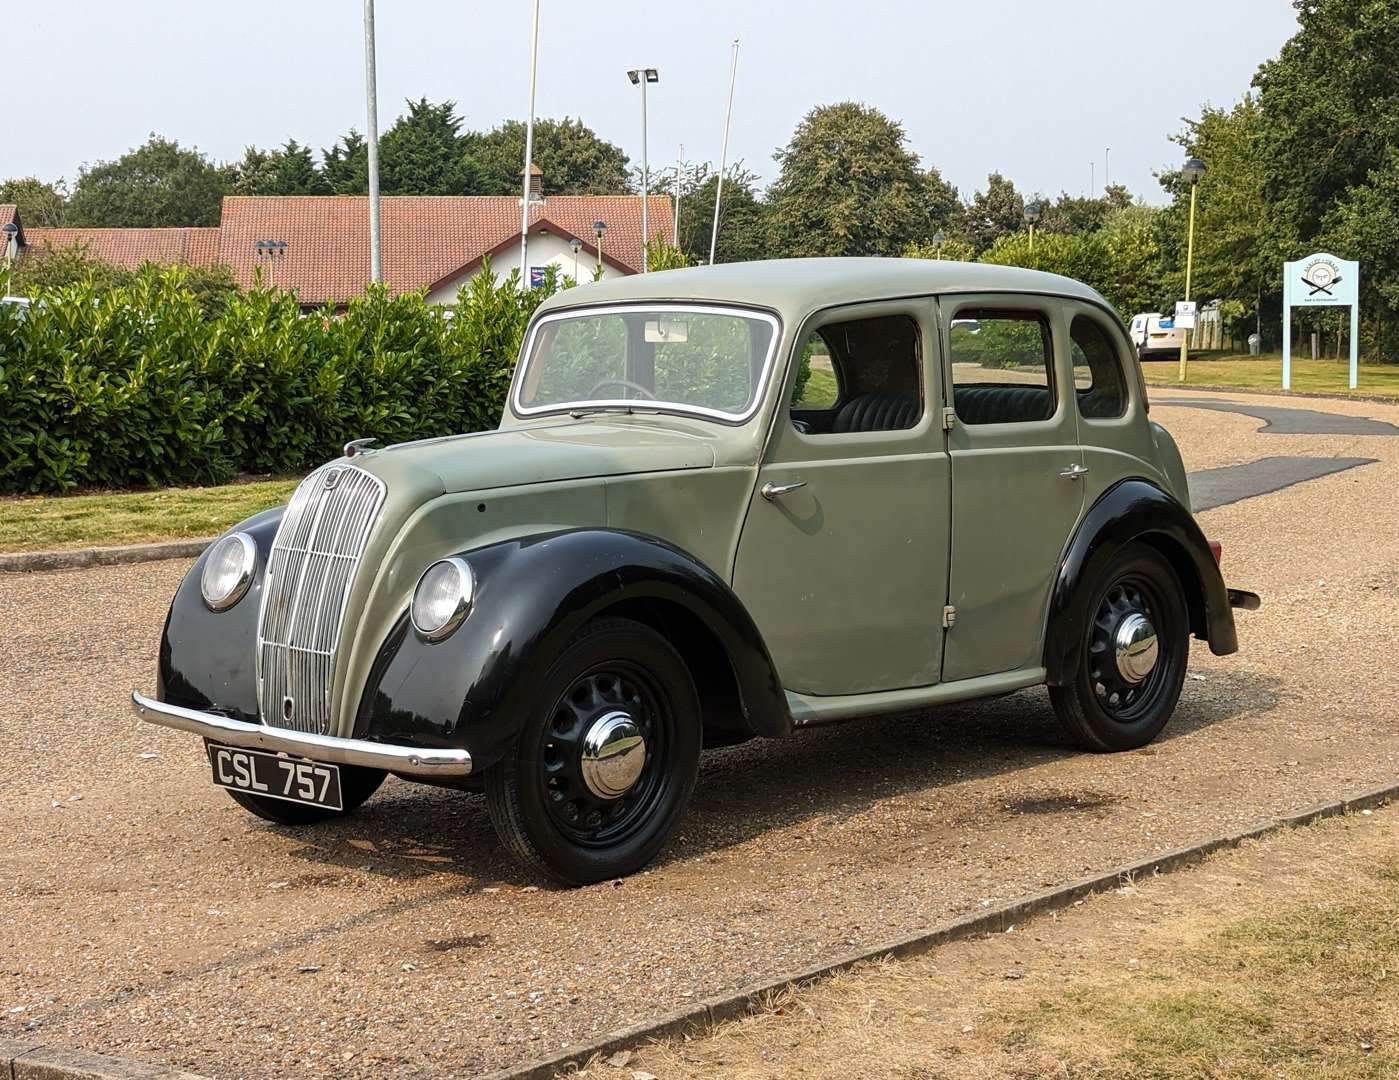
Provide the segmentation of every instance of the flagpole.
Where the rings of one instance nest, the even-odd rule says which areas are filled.
[[[530,289],[528,262],[528,237],[533,136],[535,112],[537,60],[540,0],[533,0],[532,38],[529,84],[529,100],[522,183],[520,279],[521,291]]]
[[[739,42],[736,37],[732,44],[730,79],[719,170],[716,186],[716,196],[709,259],[710,266],[714,264],[717,245],[717,237],[719,226],[722,191],[729,139]]]

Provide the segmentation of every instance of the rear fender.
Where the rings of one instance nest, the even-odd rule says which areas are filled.
[[[1063,557],[1052,594],[1045,648],[1046,681],[1052,685],[1068,684],[1080,664],[1090,618],[1088,587],[1104,564],[1129,543],[1140,542],[1156,548],[1170,562],[1183,588],[1193,635],[1208,642],[1214,655],[1225,655],[1237,652],[1237,640],[1229,593],[1207,541],[1190,511],[1162,488],[1144,479],[1127,479],[1106,491],[1084,516]]]

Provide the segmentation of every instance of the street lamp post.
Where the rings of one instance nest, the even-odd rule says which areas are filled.
[[[569,245],[573,253],[574,265],[574,272],[573,276],[576,284],[579,279],[579,264],[578,266],[579,253],[582,245],[582,241],[576,237],[570,240]]]
[[[1197,157],[1192,156],[1186,162],[1182,170],[1191,185],[1191,193],[1188,232],[1184,299],[1188,303],[1192,294],[1193,247],[1198,184],[1205,171],[1205,164]],[[1179,380],[1184,383],[1187,378],[1188,346],[1188,331],[1182,333],[1179,362]]]
[[[11,287],[14,253],[14,249],[17,243],[18,226],[12,222],[8,222],[0,227],[0,233],[4,234],[6,265],[6,275],[5,290],[7,294]]]
[[[601,278],[601,274],[603,269],[603,239],[607,226],[606,222],[599,219],[594,222],[594,231],[596,243],[596,268],[598,277]]]
[[[1042,211],[1039,203],[1030,203],[1024,207],[1024,216],[1029,228],[1029,253],[1033,258],[1035,225],[1041,219]]]
[[[942,256],[942,246],[946,236],[941,232],[936,232],[932,238],[932,241],[935,247],[936,259],[941,262]]]
[[[642,129],[642,228],[643,235],[642,262],[642,272],[646,273],[648,269],[647,249],[650,239],[648,227],[649,177],[649,165],[647,149],[647,85],[659,82],[658,70],[654,68],[630,69],[626,74],[633,85],[639,85],[641,89]]]
[[[376,283],[382,282],[380,201],[375,43],[374,0],[364,0],[364,25],[366,80],[366,103],[367,107],[366,134],[367,177],[369,208],[371,280]]]

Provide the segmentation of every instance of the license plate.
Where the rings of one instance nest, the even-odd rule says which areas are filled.
[[[338,810],[343,809],[339,766],[265,752],[225,746],[211,743],[208,747],[213,782],[218,786],[282,800]]]

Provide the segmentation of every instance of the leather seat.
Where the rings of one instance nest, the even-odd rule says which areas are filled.
[[[913,427],[918,421],[921,409],[918,398],[914,395],[888,392],[875,392],[856,397],[841,407],[835,419],[833,429],[835,433],[868,432],[907,429]]]
[[[1053,402],[1048,388],[1028,386],[974,386],[954,389],[954,403],[957,417],[967,423],[982,424],[1043,421],[1053,413]]]

